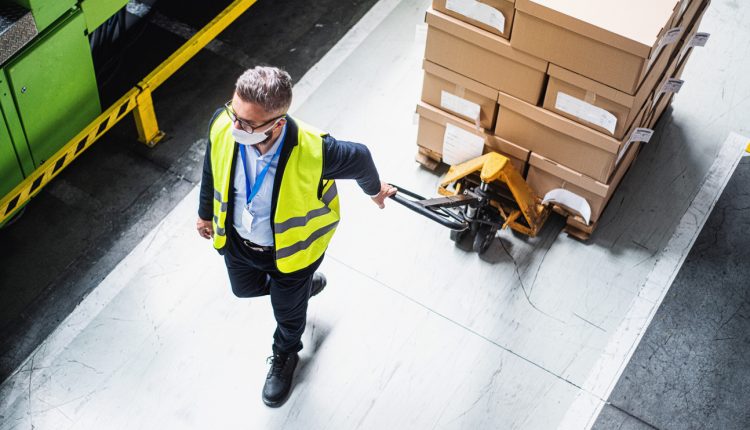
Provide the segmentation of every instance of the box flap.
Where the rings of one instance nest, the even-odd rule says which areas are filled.
[[[516,5],[517,10],[577,33],[603,42],[643,58],[648,58],[663,31],[677,10],[679,1],[675,0],[523,0],[517,0]]]
[[[423,68],[425,72],[454,83],[490,99],[496,99],[497,90],[445,68],[429,61],[425,60],[423,62]]]
[[[633,107],[635,101],[635,97],[615,89],[553,64],[550,64],[548,74],[552,77],[557,78],[568,83],[593,92],[598,96],[604,97],[621,105]]]
[[[443,125],[450,123],[467,131],[477,135],[485,135],[484,130],[477,130],[477,127],[473,124],[458,117],[422,102],[418,102],[416,112],[421,117],[433,122]]]
[[[487,146],[502,152],[524,162],[528,162],[530,151],[509,141],[494,135],[487,135]]]
[[[606,197],[609,191],[609,186],[601,183],[595,180],[575,171],[546,158],[536,153],[532,153],[529,160],[530,165],[549,173],[554,176],[559,178],[602,197]]]
[[[501,37],[439,12],[430,8],[426,13],[426,20],[427,24],[452,35],[517,62],[546,73],[547,69],[547,62],[543,60],[512,48],[509,41]]]
[[[516,98],[500,92],[498,95],[499,109],[498,116],[502,115],[502,108],[508,108],[547,127],[567,135],[613,154],[618,154],[621,144],[621,142],[609,136],[563,117],[547,110],[528,104],[523,101]]]

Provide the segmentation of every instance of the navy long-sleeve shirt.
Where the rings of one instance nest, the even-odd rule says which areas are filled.
[[[380,179],[369,149],[363,144],[353,142],[337,140],[327,134],[323,139],[323,167],[322,180],[337,179],[354,179],[366,194],[372,196],[377,194],[380,190]],[[200,193],[198,215],[202,220],[210,220],[213,216],[213,202],[214,190],[210,156],[211,152],[211,143],[210,138],[206,149]],[[275,176],[272,209],[274,214],[276,201],[278,197],[278,189],[286,162],[292,149],[297,143],[297,126],[292,118],[287,117],[287,142],[293,143],[283,147],[278,169]],[[228,228],[232,223],[233,205],[233,187],[230,186],[229,205],[227,219]],[[235,162],[233,161],[230,178],[234,177]],[[238,145],[235,145],[234,153],[232,159],[236,160],[236,153]],[[211,123],[221,111],[219,109],[212,119]]]

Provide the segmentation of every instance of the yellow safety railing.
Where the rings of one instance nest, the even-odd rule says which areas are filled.
[[[8,219],[67,166],[125,116],[133,110],[139,140],[152,148],[164,137],[164,133],[159,129],[153,105],[152,92],[163,83],[212,40],[258,0],[235,0],[202,29],[198,32],[133,88],[102,113],[57,152],[40,166],[9,193],[0,200],[0,225]]]

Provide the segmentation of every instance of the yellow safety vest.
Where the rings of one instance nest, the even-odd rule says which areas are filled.
[[[323,133],[295,119],[298,130],[297,140],[283,169],[280,185],[278,197],[272,218],[275,247],[275,259],[278,270],[283,273],[290,273],[306,268],[322,256],[334,234],[340,218],[339,200],[335,180],[326,181],[319,197],[323,166]],[[213,213],[214,247],[219,251],[226,246],[227,211],[230,187],[233,181],[231,173],[236,143],[231,133],[232,122],[226,112],[221,112],[210,126],[211,152],[210,156],[214,187]],[[293,136],[286,136],[285,146],[294,144]]]

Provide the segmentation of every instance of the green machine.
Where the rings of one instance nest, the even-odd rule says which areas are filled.
[[[0,197],[7,194],[93,120],[101,111],[89,36],[94,30],[127,4],[127,0],[0,0]]]

